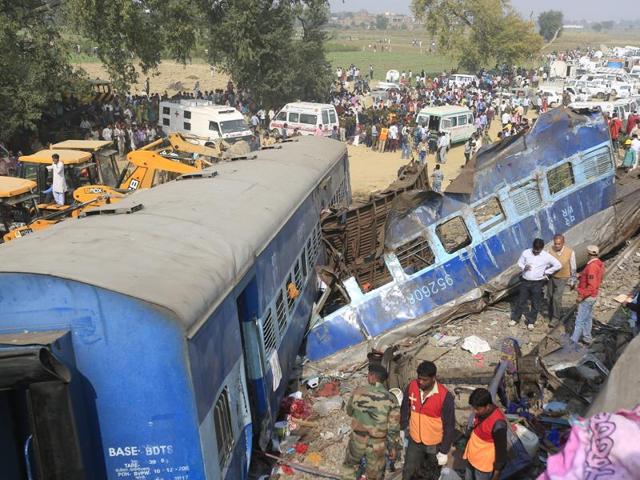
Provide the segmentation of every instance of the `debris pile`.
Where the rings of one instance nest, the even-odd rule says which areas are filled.
[[[550,330],[547,317],[539,319],[534,330],[508,326],[511,310],[508,299],[477,314],[436,326],[422,336],[388,348],[380,358],[389,371],[388,387],[402,389],[415,375],[417,364],[426,359],[437,363],[439,380],[455,394],[457,424],[460,435],[445,478],[453,478],[464,471],[464,464],[460,457],[463,446],[463,437],[471,412],[467,397],[474,388],[489,385],[496,393],[498,405],[505,411],[513,433],[529,460],[529,465],[512,478],[535,479],[549,468],[557,472],[562,463],[579,461],[562,448],[568,444],[583,448],[585,428],[603,421],[601,417],[583,418],[600,413],[587,410],[605,384],[611,369],[633,336],[629,323],[629,314],[615,298],[630,294],[639,283],[640,239],[635,239],[614,257],[606,260],[607,276],[600,290],[599,300],[594,309],[594,343],[590,346],[577,346],[569,342],[575,310],[575,293],[567,290],[564,300],[565,316],[560,326]],[[312,364],[305,367],[311,380],[300,395],[314,413],[293,432],[280,451],[286,460],[318,468],[316,472],[296,472],[295,478],[312,478],[337,472],[343,460],[350,430],[350,420],[341,406],[347,402],[353,390],[366,382],[366,363],[345,365],[342,371],[318,372]],[[620,418],[628,429],[640,428],[640,411],[607,416],[613,421]],[[400,478],[402,462],[386,478]],[[301,441],[309,448],[302,454],[294,446]]]

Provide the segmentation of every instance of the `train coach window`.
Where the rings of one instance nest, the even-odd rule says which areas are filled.
[[[264,317],[262,321],[263,339],[265,353],[267,358],[270,358],[272,352],[276,349],[278,340],[276,328],[271,308],[268,308]]]
[[[590,180],[601,175],[602,175],[612,169],[611,155],[608,148],[606,147],[584,156],[583,167],[585,176],[587,180]]]
[[[231,412],[229,402],[229,397],[228,388],[225,387],[219,397],[215,405],[214,412],[214,421],[218,452],[219,465],[221,470],[223,470],[230,457],[233,450],[234,439],[231,418]]]
[[[410,275],[423,269],[431,265],[435,262],[435,257],[427,239],[421,236],[408,242],[395,249],[395,253],[405,273]]]
[[[302,273],[303,279],[306,279],[307,275],[307,267],[308,269],[307,260],[307,252],[306,248],[303,248],[303,250],[301,254],[301,259]]]
[[[481,231],[483,232],[487,231],[507,219],[497,197],[492,197],[486,202],[474,208],[474,215]]]
[[[542,204],[542,199],[538,185],[536,180],[533,180],[512,191],[511,196],[515,208],[518,215],[524,215],[537,210]]]
[[[451,254],[471,244],[471,237],[462,218],[463,217],[456,217],[441,224],[436,227],[436,232],[446,252]]]
[[[567,162],[559,166],[551,169],[547,172],[547,180],[550,193],[554,195],[570,187],[575,184],[575,181],[571,162]]]
[[[276,302],[276,313],[280,334],[283,337],[287,324],[287,315],[284,298],[285,294],[284,290],[279,290],[277,295]]]

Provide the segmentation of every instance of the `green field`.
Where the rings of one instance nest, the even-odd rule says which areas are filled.
[[[395,69],[399,71],[413,71],[414,76],[423,69],[429,74],[441,73],[445,70],[449,70],[455,66],[450,58],[438,55],[422,54],[418,52],[377,52],[379,53],[358,51],[356,52],[329,52],[327,56],[334,69],[340,66],[346,68],[352,63],[359,67],[363,75],[369,73],[369,65],[373,65],[374,69],[374,79],[383,79],[387,71],[391,69]]]
[[[338,30],[332,29],[327,56],[334,69],[338,67],[347,67],[352,63],[358,66],[364,75],[371,63],[374,67],[374,79],[383,79],[387,70],[392,69],[418,72],[424,68],[428,74],[439,73],[457,68],[455,60],[444,52],[429,53],[428,48],[432,38],[423,30],[390,30],[382,31],[358,29]],[[597,32],[589,30],[579,31],[569,30],[564,32],[554,43],[545,47],[541,53],[545,54],[555,50],[560,51],[589,46],[595,48],[632,45],[640,45],[640,31],[625,31]],[[391,52],[380,52],[377,40],[391,38]],[[411,44],[413,39],[422,40],[423,44],[422,52]],[[374,52],[368,46],[378,45],[378,51]]]
[[[338,67],[346,68],[353,63],[361,69],[362,76],[368,74],[370,63],[374,68],[374,79],[382,80],[389,69],[413,71],[414,75],[424,69],[427,74],[431,75],[456,69],[456,61],[445,52],[436,51],[429,53],[431,38],[424,29],[408,30],[387,30],[383,31],[360,29],[333,29],[329,30],[329,40],[327,44],[327,57],[334,70]],[[544,48],[543,54],[556,50],[562,51],[578,47],[589,47],[640,45],[640,31],[627,31],[617,30],[609,32],[581,31],[570,30],[564,32],[554,43]],[[71,46],[79,43],[84,51],[81,55],[72,54],[73,63],[88,62],[96,62],[97,58],[85,53],[93,45],[88,41],[73,35],[65,35]],[[191,63],[203,63],[202,52],[195,52]],[[412,46],[413,39],[422,40],[423,48]],[[379,43],[386,38],[392,43]],[[381,45],[385,46],[385,52],[380,50]],[[373,51],[373,45],[377,45],[377,51]],[[390,46],[391,52],[386,50]]]

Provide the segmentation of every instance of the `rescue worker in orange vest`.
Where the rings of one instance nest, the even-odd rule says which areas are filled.
[[[437,368],[433,362],[424,361],[417,367],[417,379],[410,382],[405,390],[401,410],[401,428],[408,431],[408,446],[406,452],[402,480],[435,480],[439,478],[442,466],[446,465],[455,430],[455,404],[453,395],[440,383],[436,379]]]
[[[503,413],[493,402],[490,392],[483,388],[477,388],[470,395],[469,402],[475,413],[472,431],[463,456],[467,463],[465,480],[498,480],[507,460],[507,422]]]

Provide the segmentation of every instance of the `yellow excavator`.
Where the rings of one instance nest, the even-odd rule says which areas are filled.
[[[6,176],[0,176],[0,235],[4,236],[17,227],[26,225],[32,221],[38,214],[38,202],[37,183],[31,180]]]
[[[180,160],[168,158],[157,151],[141,149],[130,152],[127,156],[128,166],[122,173],[120,183],[117,187],[96,183],[88,183],[78,186],[74,182],[73,198],[74,202],[70,205],[58,206],[52,203],[42,203],[36,205],[36,212],[46,212],[43,216],[34,215],[31,220],[16,228],[11,229],[3,237],[5,242],[20,238],[34,231],[43,229],[55,224],[69,217],[77,217],[85,210],[119,201],[132,191],[139,189],[150,188],[174,179],[183,174],[197,172],[210,163],[203,159],[197,159],[192,166]],[[48,150],[49,159],[52,153],[58,153],[62,150]],[[97,178],[92,175],[87,174],[84,178]],[[65,163],[65,174],[67,168],[72,168]],[[175,156],[178,152],[170,152]],[[33,196],[38,197],[37,193]]]
[[[178,133],[174,133],[127,154],[127,165],[120,173],[116,153],[111,142],[87,140],[69,140],[52,145],[50,149],[40,151],[32,155],[20,157],[20,176],[30,176],[37,180],[37,191],[43,192],[50,183],[46,167],[51,164],[51,154],[58,153],[65,166],[68,187],[73,187],[72,193],[73,201],[68,205],[59,206],[52,202],[45,202],[41,195],[41,203],[37,203],[35,213],[30,220],[4,234],[4,241],[10,241],[28,234],[51,226],[69,217],[77,217],[88,209],[119,201],[132,191],[154,187],[188,173],[194,173],[225,158],[244,153],[231,151],[224,145],[203,146]]]

